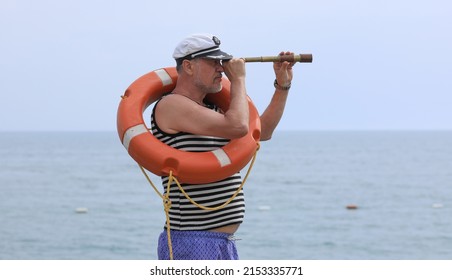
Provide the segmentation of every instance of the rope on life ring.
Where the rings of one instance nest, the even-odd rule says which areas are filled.
[[[166,188],[166,194],[161,194],[150,178],[143,167],[139,165],[142,172],[149,183],[162,200],[164,208],[166,218],[167,236],[169,252],[170,260],[173,260],[173,254],[171,238],[170,220],[169,213],[171,206],[171,201],[169,197],[170,192],[170,188],[172,181],[175,181],[179,189],[190,202],[200,208],[209,211],[213,211],[221,209],[225,207],[239,194],[247,180],[252,169],[259,149],[261,145],[257,144],[259,145],[252,159],[246,174],[240,186],[228,200],[221,205],[214,207],[208,207],[200,204],[195,201],[186,193],[178,180],[173,175],[170,171],[168,182]]]

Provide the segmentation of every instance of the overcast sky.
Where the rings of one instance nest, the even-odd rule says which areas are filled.
[[[125,89],[138,77],[152,70],[175,65],[171,56],[176,44],[189,33],[209,32],[220,38],[222,49],[238,57],[275,55],[283,50],[314,54],[313,64],[297,64],[294,69],[295,76],[284,116],[278,128],[283,130],[452,129],[452,2],[444,0],[376,0],[258,1],[161,1],[139,0],[118,1],[112,0],[0,0],[0,86],[0,131],[32,130],[37,131],[58,130],[95,131],[116,131],[116,110]],[[247,92],[261,112],[273,94],[274,74],[270,63],[247,64]]]

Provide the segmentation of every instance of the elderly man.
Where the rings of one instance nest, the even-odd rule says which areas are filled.
[[[177,65],[178,79],[177,84],[173,91],[159,100],[154,107],[151,119],[152,130],[155,136],[163,142],[175,148],[192,152],[214,150],[227,144],[230,139],[242,137],[248,133],[249,116],[245,80],[246,74],[244,61],[220,50],[220,40],[211,34],[195,34],[187,37],[176,46],[173,55]],[[243,192],[236,196],[232,202],[222,209],[214,211],[203,210],[190,203],[180,191],[175,183],[170,188],[171,207],[170,212],[170,227],[174,259],[239,259],[233,235],[238,229],[244,218],[245,204]],[[269,140],[282,116],[293,76],[292,71],[293,62],[275,62],[273,66],[276,77],[274,84],[275,90],[270,103],[261,116],[261,141]],[[199,203],[214,207],[222,204],[234,194],[241,184],[241,177],[239,173],[218,182],[196,185],[182,184],[183,189]],[[231,82],[230,90],[231,96],[229,109],[224,113],[213,104],[208,104],[204,99],[207,94],[221,92],[223,72]],[[167,234],[165,230],[159,237],[158,255],[159,259],[169,259]],[[169,177],[162,177],[163,186],[167,184]],[[290,52],[282,52],[280,54],[293,54]]]

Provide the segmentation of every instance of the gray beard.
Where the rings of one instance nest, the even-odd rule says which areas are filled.
[[[215,94],[221,92],[222,88],[222,84],[221,84],[217,87],[208,87],[202,84],[198,83],[196,83],[197,87],[203,92],[209,94]]]
[[[220,83],[220,85],[216,87],[211,86],[211,87],[205,85],[205,84],[201,82],[201,79],[197,76],[195,76],[194,79],[194,83],[197,88],[203,93],[207,94],[214,93],[212,94],[219,93],[222,89],[222,83]]]

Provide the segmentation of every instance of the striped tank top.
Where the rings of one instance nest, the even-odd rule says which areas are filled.
[[[173,182],[170,187],[170,193],[171,207],[169,213],[171,230],[209,230],[242,222],[244,217],[245,205],[243,190],[226,206],[221,209],[213,211],[209,210],[204,210],[191,203],[178,188],[177,184]],[[164,143],[174,148],[191,152],[200,152],[209,151],[220,148],[228,143],[228,139],[217,137],[196,135],[184,132],[173,134],[164,133],[158,126],[155,117],[155,109],[158,104],[158,101],[153,108],[151,119],[151,130],[155,137]],[[237,190],[240,186],[242,181],[239,173],[220,181],[206,184],[181,184],[186,193],[197,203],[208,207],[216,207],[221,205],[229,199]],[[167,184],[169,180],[167,176],[162,176],[162,184],[166,195]],[[208,105],[209,108],[219,112],[219,108],[214,105]]]

